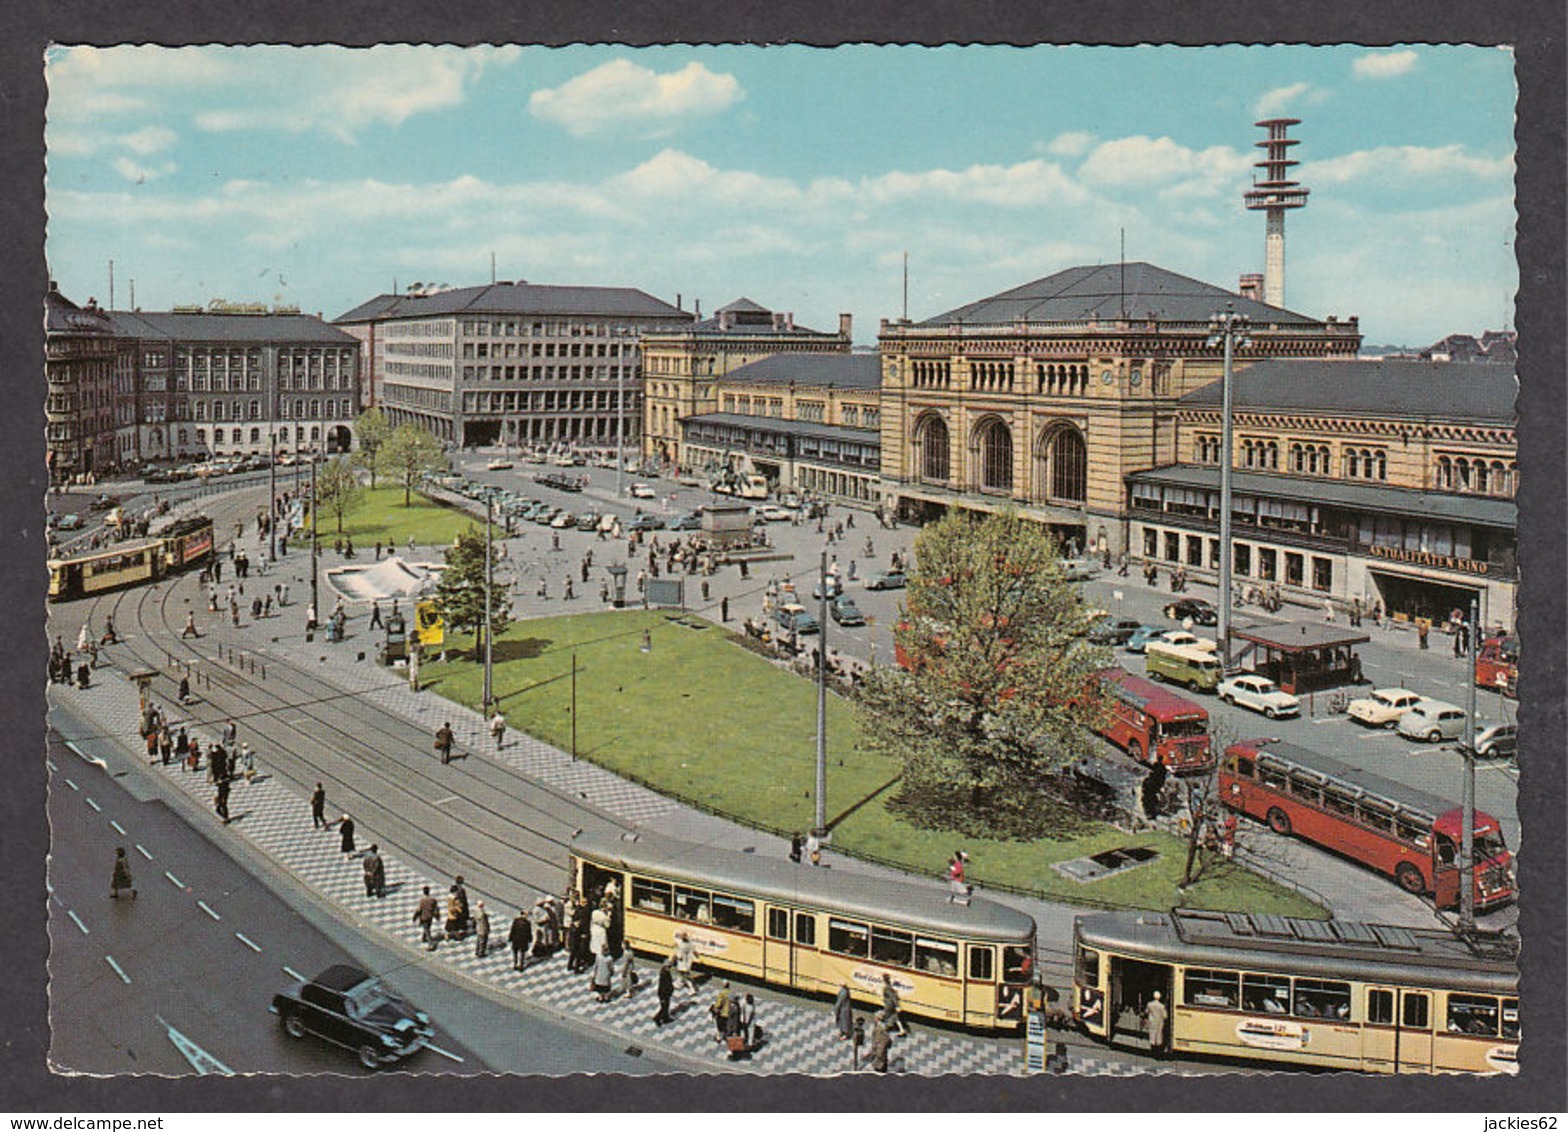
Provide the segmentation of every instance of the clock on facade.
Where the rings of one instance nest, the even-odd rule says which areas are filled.
[[[1101,376],[1102,384],[1109,385],[1114,381],[1114,373],[1109,369],[1103,370]]]
[[[1130,386],[1136,387],[1140,385],[1142,380],[1142,374],[1140,369],[1134,369],[1130,372],[1129,379]]]

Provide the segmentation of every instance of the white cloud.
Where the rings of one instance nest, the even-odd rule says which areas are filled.
[[[111,164],[115,171],[127,180],[137,183],[143,183],[174,172],[177,167],[173,162],[167,162],[154,166],[143,164],[129,157],[123,155],[114,158]]]
[[[1094,134],[1084,131],[1069,131],[1058,135],[1045,146],[1044,152],[1053,156],[1070,157],[1082,156],[1094,143]]]
[[[1314,88],[1308,82],[1300,82],[1268,90],[1254,103],[1254,113],[1260,117],[1269,117],[1278,115],[1305,101]]]
[[[1359,78],[1380,79],[1400,76],[1412,70],[1418,61],[1417,51],[1409,49],[1394,51],[1383,51],[1366,54],[1356,59],[1352,65],[1352,73]]]
[[[118,140],[120,145],[134,154],[141,156],[147,156],[169,148],[178,140],[177,134],[170,128],[158,126],[149,126],[121,136]]]
[[[529,111],[533,116],[557,124],[578,137],[626,126],[667,129],[682,119],[712,115],[724,110],[745,96],[735,76],[713,72],[695,60],[680,70],[661,74],[621,57],[575,77],[556,88],[536,90],[529,98]]]
[[[1512,178],[1514,170],[1513,156],[1491,157],[1473,155],[1459,144],[1439,147],[1391,146],[1353,152],[1336,157],[1303,164],[1299,175],[1302,180],[1317,184],[1347,184],[1360,181],[1392,183],[1404,180],[1418,180],[1422,187],[1469,178],[1485,181]]]
[[[1231,189],[1250,166],[1250,158],[1222,145],[1195,151],[1167,137],[1155,138],[1140,135],[1104,142],[1094,149],[1079,168],[1078,175],[1086,184],[1114,190],[1155,190],[1161,194],[1180,198],[1211,196]]]

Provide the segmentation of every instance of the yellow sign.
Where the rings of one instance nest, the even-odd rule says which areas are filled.
[[[416,622],[413,635],[424,649],[440,649],[444,641],[444,623],[434,601],[421,601],[416,604]]]

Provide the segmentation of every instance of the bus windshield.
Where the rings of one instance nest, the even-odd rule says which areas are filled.
[[[1160,732],[1163,737],[1174,738],[1202,737],[1207,736],[1206,721],[1199,719],[1180,719],[1160,724]]]
[[[1506,844],[1499,833],[1476,835],[1473,843],[1475,860],[1479,862],[1492,859],[1507,853]]]

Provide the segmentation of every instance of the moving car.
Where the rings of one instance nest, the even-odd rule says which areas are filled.
[[[1142,653],[1150,641],[1160,639],[1167,630],[1162,626],[1140,624],[1129,636],[1123,645],[1129,652]]]
[[[1366,696],[1351,701],[1346,710],[1351,719],[1368,726],[1393,728],[1397,726],[1402,716],[1422,698],[1419,694],[1404,688],[1384,688],[1374,690]]]
[[[1514,758],[1517,753],[1517,724],[1499,723],[1477,730],[1474,742],[1475,755],[1479,758]]]
[[[1088,633],[1088,639],[1094,644],[1118,645],[1127,643],[1134,633],[1143,626],[1136,619],[1126,618],[1106,617],[1091,628]]]
[[[1164,608],[1165,615],[1173,620],[1182,621],[1191,618],[1194,623],[1207,626],[1218,625],[1218,611],[1207,601],[1197,598],[1182,598],[1167,604]]]
[[[644,483],[638,482],[632,484],[630,488],[630,494],[633,498],[644,499],[651,499],[656,498],[656,492],[648,485]]]
[[[486,465],[487,470],[491,471],[512,470],[515,464],[512,461],[504,459],[495,459],[488,462]]]
[[[565,529],[571,527],[575,527],[577,521],[575,515],[568,511],[563,510],[552,519],[550,526],[555,529]]]
[[[56,525],[58,530],[65,531],[82,529],[85,525],[84,521],[80,515],[73,513],[69,513],[60,517]]]
[[[581,531],[593,531],[598,527],[600,520],[600,514],[590,510],[577,515],[576,528]]]
[[[408,1056],[429,1044],[434,1032],[427,1015],[414,1009],[387,989],[380,980],[357,968],[341,964],[328,967],[314,979],[302,981],[273,997],[271,1007],[288,1036],[299,1039],[309,1034],[353,1051],[364,1068],[375,1069]]]
[[[837,574],[830,574],[828,578],[829,582],[829,598],[835,598],[842,594],[844,585],[843,578]],[[813,584],[811,595],[812,599],[820,599],[822,595],[822,582],[819,580]]]
[[[797,635],[805,635],[820,632],[820,625],[816,618],[800,604],[789,603],[780,606],[774,613],[774,620],[785,631],[793,630]]]
[[[1217,643],[1214,639],[1200,637],[1184,629],[1164,629],[1153,639],[1165,644],[1202,649],[1212,652],[1217,651]]]
[[[789,521],[793,517],[790,511],[780,506],[773,504],[767,504],[760,508],[761,517],[769,521]]]
[[[866,625],[866,620],[863,614],[849,596],[841,596],[829,604],[829,614],[838,625],[849,627]]]
[[[1423,697],[1402,715],[1397,726],[1398,732],[1405,737],[1430,742],[1436,742],[1459,737],[1464,730],[1465,712],[1461,708],[1444,702]]]
[[[1061,567],[1065,580],[1072,582],[1090,580],[1096,576],[1098,571],[1094,564],[1088,559],[1061,559]]]
[[[626,529],[634,531],[652,531],[665,529],[665,520],[657,515],[644,513],[636,515],[625,525]]]
[[[669,529],[675,531],[702,530],[702,518],[700,512],[687,512],[676,517],[669,525]]]
[[[905,588],[907,584],[907,579],[904,573],[900,571],[885,570],[872,575],[866,582],[866,589],[871,590],[884,590]]]
[[[1240,674],[1222,680],[1217,684],[1216,692],[1221,701],[1258,711],[1271,719],[1283,716],[1300,714],[1300,702],[1298,698],[1279,689],[1273,681],[1255,674]]]

